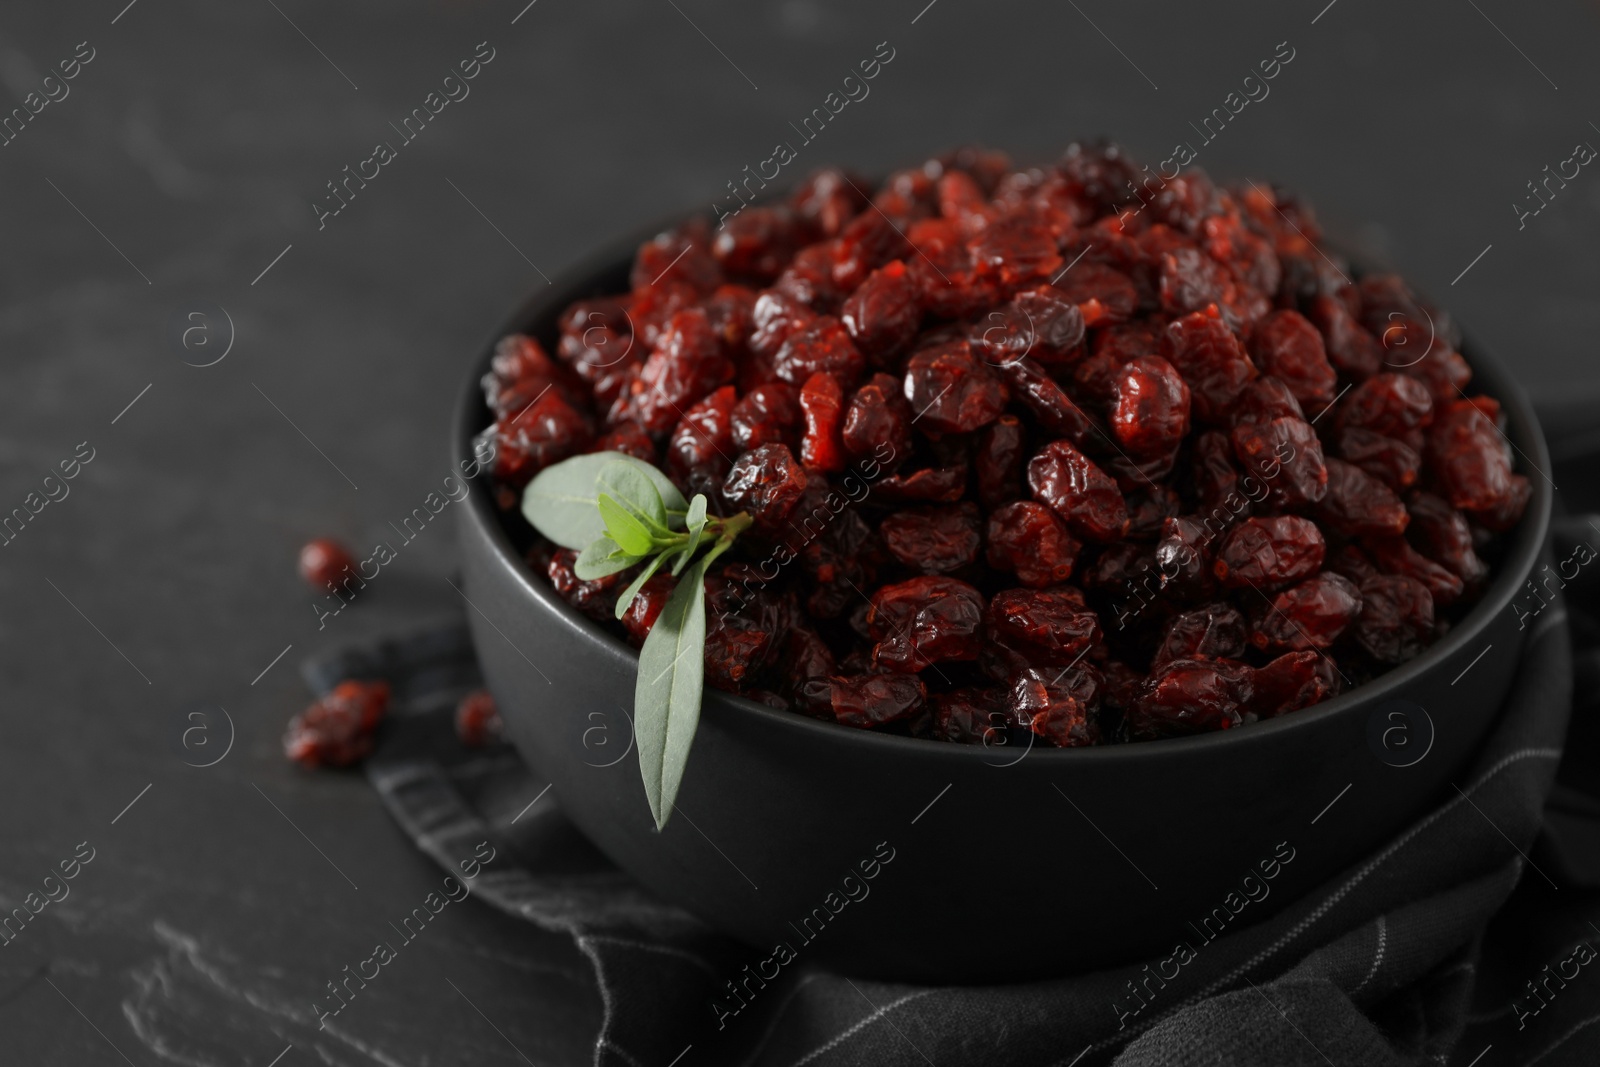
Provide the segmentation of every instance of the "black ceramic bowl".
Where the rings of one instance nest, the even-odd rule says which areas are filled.
[[[463,510],[463,569],[475,646],[513,741],[585,835],[644,886],[753,946],[752,962],[785,945],[799,958],[865,976],[924,982],[1000,982],[1051,976],[1169,953],[1180,938],[1195,946],[1224,927],[1254,922],[1373,849],[1449,790],[1489,728],[1512,681],[1523,637],[1510,603],[1534,567],[1547,531],[1551,504],[1546,446],[1526,397],[1501,364],[1470,342],[1463,347],[1482,389],[1500,399],[1533,496],[1484,596],[1456,628],[1417,659],[1335,699],[1270,721],[1216,734],[1136,744],[1064,750],[964,746],[844,728],[708,689],[676,811],[664,832],[657,833],[645,800],[629,723],[638,657],[631,647],[571,609],[518,555],[487,492],[474,493]],[[575,299],[625,290],[633,251],[647,234],[608,251],[539,291],[496,333],[529,332],[552,349],[558,314]],[[491,421],[478,386],[491,351],[474,360],[458,402],[452,445],[458,461],[469,458],[471,436]]]

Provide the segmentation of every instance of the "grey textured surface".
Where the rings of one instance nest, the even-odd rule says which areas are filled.
[[[456,612],[448,523],[427,530],[322,632],[292,565],[298,544],[318,534],[369,546],[443,478],[448,407],[466,360],[520,295],[601,241],[666,212],[708,205],[884,39],[897,51],[892,65],[803,152],[795,169],[841,161],[871,173],[973,139],[1038,159],[1078,136],[1109,134],[1159,160],[1285,39],[1296,53],[1266,99],[1245,109],[1197,160],[1218,179],[1272,178],[1308,195],[1329,227],[1390,260],[1511,362],[1536,396],[1572,396],[1600,385],[1587,341],[1600,321],[1600,175],[1586,169],[1520,232],[1512,203],[1580,140],[1599,145],[1594,6],[1565,2],[1520,9],[1502,0],[1393,6],[1375,3],[978,5],[968,1],[743,5],[698,0],[376,3],[100,1],[7,6],[0,16],[0,92],[20,100],[86,39],[95,58],[0,153],[4,391],[0,395],[0,510],[15,507],[85,440],[95,458],[1,553],[0,896],[12,907],[83,840],[97,851],[70,889],[0,951],[0,1020],[7,1063],[120,1063],[212,1064],[316,1063],[511,1063],[580,1063],[598,1007],[574,950],[473,905],[455,909],[347,1012],[338,1038],[306,1024],[313,997],[436,884],[437,873],[390,824],[359,775],[299,774],[277,754],[284,720],[307,699],[294,663],[332,645]],[[320,232],[311,204],[485,40],[495,59]],[[237,335],[225,360],[187,367],[166,334],[200,300],[225,307]],[[207,769],[228,733],[219,706],[237,729],[231,752]]]

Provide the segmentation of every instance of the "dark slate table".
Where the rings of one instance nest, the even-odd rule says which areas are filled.
[[[1431,290],[1516,367],[1535,395],[1583,403],[1600,382],[1588,343],[1600,324],[1600,176],[1586,167],[1533,216],[1528,185],[1599,137],[1592,6],[1564,0],[1531,10],[1497,0],[1392,7],[1365,0],[1205,5],[1162,3],[976,4],[966,0],[748,5],[695,0],[368,2],[96,0],[8,6],[0,18],[0,80],[20,109],[0,129],[0,232],[5,239],[0,509],[40,508],[1,548],[0,899],[19,907],[61,861],[93,854],[56,901],[0,948],[0,1061],[33,1064],[584,1063],[599,1004],[575,949],[471,903],[450,909],[325,1032],[307,1024],[313,1000],[441,879],[393,827],[359,774],[301,773],[279,755],[284,721],[308,699],[295,665],[320,649],[457,613],[449,522],[430,525],[353,605],[321,630],[293,564],[299,543],[322,534],[369,546],[442,482],[449,407],[467,361],[508,308],[595,244],[672,210],[706,209],[883,43],[891,63],[800,152],[791,173],[830,161],[878,172],[963,141],[984,141],[1025,159],[1051,156],[1073,137],[1112,133],[1154,163],[1188,140],[1214,177],[1277,179],[1313,198],[1327,226]],[[1293,53],[1268,88],[1208,142],[1196,130],[1261,61]],[[335,215],[327,186],[349,167],[370,176]],[[457,96],[407,141],[401,122],[445,91]],[[477,54],[477,76],[463,86],[444,78]],[[74,480],[44,482],[66,460]]]

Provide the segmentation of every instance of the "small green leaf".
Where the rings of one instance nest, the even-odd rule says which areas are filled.
[[[597,506],[610,538],[625,551],[640,557],[650,553],[655,546],[655,540],[651,532],[636,516],[605,493],[601,493],[597,499]]]
[[[634,464],[626,462],[614,462],[601,469],[596,480],[597,493],[610,497],[624,509],[632,514],[655,536],[669,533],[665,503],[653,482]]]
[[[652,559],[635,579],[619,596],[615,606],[615,617],[620,620],[625,614],[629,606],[647,581],[659,570],[668,559],[683,552],[683,546],[676,546],[662,551]]]
[[[666,826],[683,774],[698,721],[703,690],[705,633],[704,576],[714,551],[691,567],[675,589],[641,648],[635,695],[634,720],[641,772],[650,809],[658,830]]]
[[[581,581],[593,581],[625,569],[637,563],[643,556],[625,551],[610,538],[600,538],[585,547],[574,563],[574,572]]]
[[[697,494],[690,503],[685,519],[686,527],[689,538],[686,549],[674,565],[672,572],[674,576],[678,575],[685,565],[698,549],[707,523],[707,497],[703,494]]]
[[[553,465],[540,472],[525,489],[522,502],[523,515],[542,535],[561,546],[579,551],[606,534],[605,524],[597,509],[597,481],[601,471],[611,463],[624,462],[631,464],[653,484],[665,506],[669,527],[675,527],[689,506],[681,493],[664,474],[649,464],[620,452],[608,451],[577,456]]]

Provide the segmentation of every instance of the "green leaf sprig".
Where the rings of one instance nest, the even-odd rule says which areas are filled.
[[[615,613],[620,620],[646,582],[668,563],[679,580],[642,646],[635,692],[634,726],[646,796],[658,830],[666,826],[679,788],[699,717],[703,688],[705,635],[704,578],[709,568],[753,521],[744,511],[727,518],[710,515],[704,493],[686,501],[669,479],[652,465],[620,452],[602,452],[575,457],[544,469],[528,484],[521,506],[527,520],[549,540],[580,553],[573,567],[578,578],[589,582],[644,563],[638,575],[617,598]]]

